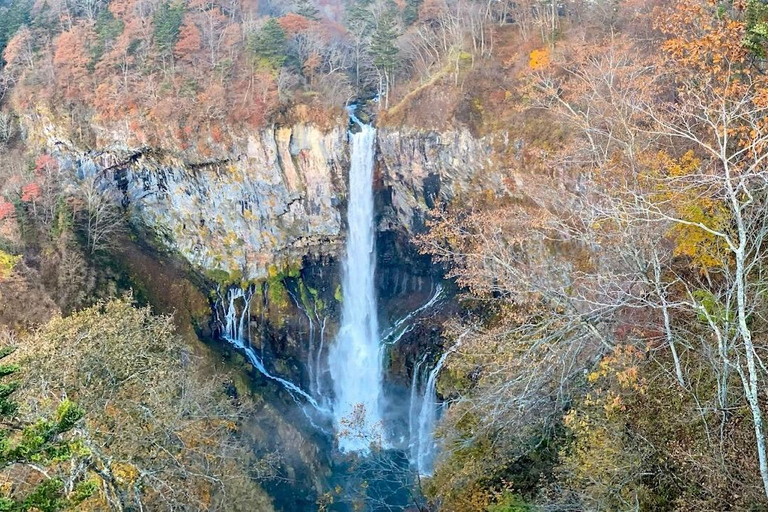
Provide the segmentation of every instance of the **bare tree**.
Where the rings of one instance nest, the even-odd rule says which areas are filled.
[[[79,220],[86,237],[87,247],[91,254],[110,248],[117,238],[124,230],[124,217],[119,207],[119,202],[113,189],[104,187],[101,183],[100,175],[92,175],[81,181],[77,190],[77,198],[80,204]]]
[[[0,112],[0,148],[1,148],[9,143],[16,133],[16,125],[15,121],[13,117],[10,113],[4,112]]]

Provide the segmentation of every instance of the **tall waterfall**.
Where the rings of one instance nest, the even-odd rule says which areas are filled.
[[[376,299],[374,288],[375,254],[373,180],[373,173],[376,130],[372,126],[364,125],[352,115],[352,119],[360,126],[360,131],[351,135],[351,162],[348,198],[348,235],[342,281],[343,300],[341,326],[337,339],[329,352],[329,366],[335,394],[334,409],[334,418],[339,439],[339,446],[342,451],[366,451],[372,442],[381,438],[382,365]]]

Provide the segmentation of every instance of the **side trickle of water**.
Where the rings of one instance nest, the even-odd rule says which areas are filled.
[[[329,366],[334,388],[334,418],[339,439],[339,448],[343,451],[367,451],[372,441],[382,437],[382,362],[374,285],[375,253],[373,174],[376,131],[372,126],[362,124],[353,117],[360,127],[360,131],[351,135],[351,162],[348,195],[348,234],[342,281],[343,299],[341,325],[336,341],[329,349]]]
[[[460,348],[463,338],[468,332],[458,338],[453,346],[442,354],[437,363],[428,374],[426,383],[423,387],[423,394],[419,397],[418,390],[420,385],[418,372],[424,360],[423,358],[414,368],[414,373],[412,381],[410,415],[409,421],[411,438],[409,442],[411,463],[421,476],[429,476],[433,475],[434,463],[438,448],[434,433],[436,422],[442,406],[437,399],[436,386],[437,378],[445,363],[448,356]],[[418,416],[414,417],[415,411],[418,411]]]
[[[254,368],[267,378],[276,382],[286,389],[297,403],[301,404],[300,400],[304,400],[321,413],[326,414],[330,413],[324,408],[310,395],[293,383],[287,380],[272,374],[265,367],[262,360],[250,344],[248,330],[250,319],[250,305],[253,295],[253,291],[250,287],[245,290],[239,287],[228,288],[226,298],[221,300],[221,304],[223,315],[223,321],[220,321],[221,326],[221,338],[242,351]]]

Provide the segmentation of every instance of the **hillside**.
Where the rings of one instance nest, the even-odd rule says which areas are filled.
[[[218,510],[471,512],[764,510],[768,505],[765,285],[768,202],[768,77],[768,4],[762,0],[716,2],[708,0],[349,0],[0,0],[0,398],[0,510]]]

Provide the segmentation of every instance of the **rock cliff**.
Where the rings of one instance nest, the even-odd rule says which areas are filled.
[[[215,158],[203,161],[182,153],[144,147],[136,148],[115,141],[95,150],[82,150],[52,124],[37,119],[29,122],[31,136],[79,179],[95,175],[103,187],[118,188],[121,200],[137,220],[154,232],[162,243],[219,280],[231,282],[268,277],[270,267],[281,267],[307,256],[334,255],[343,247],[347,178],[349,152],[346,128],[340,124],[328,130],[302,124],[261,130],[246,137]],[[379,229],[410,235],[423,229],[426,211],[438,201],[452,201],[478,185],[480,170],[490,168],[492,150],[489,140],[475,138],[464,127],[444,133],[384,128],[378,132],[377,151],[380,222]]]

